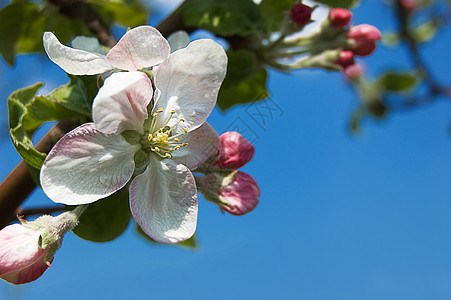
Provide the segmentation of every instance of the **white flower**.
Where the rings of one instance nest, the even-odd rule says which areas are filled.
[[[92,41],[85,40],[79,41],[73,45],[78,44],[81,49],[76,49],[68,47],[60,43],[54,34],[50,32],[45,32],[43,36],[44,49],[51,60],[58,65],[65,71],[70,74],[77,75],[90,75],[99,74],[116,69],[132,71],[150,67],[160,64],[169,56],[170,50],[169,44],[157,29],[150,26],[140,26],[127,31],[115,46],[105,56],[100,50],[98,44],[93,46]],[[89,43],[89,47],[83,46],[87,42]]]
[[[138,161],[146,163],[145,170],[134,178],[130,185],[130,207],[135,220],[150,237],[162,243],[175,243],[191,237],[195,230],[197,218],[197,191],[194,178],[190,171],[217,151],[219,144],[218,135],[206,121],[216,102],[218,92],[226,71],[227,57],[222,47],[211,40],[199,40],[191,43],[185,48],[174,52],[158,68],[154,75],[155,94],[150,80],[144,72],[123,72],[115,73],[106,79],[93,104],[93,123],[83,124],[60,139],[47,157],[41,169],[41,184],[45,193],[55,202],[71,205],[90,203],[107,196],[124,187],[134,174]],[[148,109],[153,94],[153,106]]]

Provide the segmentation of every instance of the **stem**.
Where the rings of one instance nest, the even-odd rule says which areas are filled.
[[[22,160],[3,181],[0,185],[0,230],[14,219],[16,215],[16,210],[35,188],[36,184],[29,173],[27,165]],[[109,29],[101,19],[99,15],[85,2],[78,0],[47,0],[57,6],[61,13],[69,17],[81,17],[87,24],[93,34],[95,34],[101,44],[109,47],[113,46],[116,42]],[[60,122],[49,130],[49,131],[41,140],[35,148],[41,152],[48,153],[56,142],[65,134],[80,124],[80,122],[72,120],[65,120]],[[184,25],[179,14],[179,7],[160,23],[157,28],[165,37],[178,30],[184,30],[191,33],[195,28],[189,28]],[[31,211],[32,215],[39,212]],[[22,210],[24,215],[28,210]],[[44,208],[42,212],[46,212]],[[191,0],[186,0],[185,3]]]

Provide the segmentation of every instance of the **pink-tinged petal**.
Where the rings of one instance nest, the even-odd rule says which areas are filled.
[[[8,282],[15,284],[23,284],[31,282],[39,278],[49,267],[43,256],[38,260],[33,264],[25,268],[1,275],[0,277]],[[50,264],[53,260],[53,256],[49,262]]]
[[[137,145],[130,145],[120,134],[103,134],[95,129],[93,123],[87,123],[71,131],[58,141],[48,155],[41,169],[40,179],[43,190],[54,202],[70,205],[77,205],[90,203],[110,195],[124,186],[130,179],[135,169],[134,154],[141,147]]]
[[[255,151],[255,149],[253,145],[245,139],[242,135],[237,132],[226,132],[220,136],[220,144],[218,160],[216,161],[214,165],[220,168],[234,169],[238,169],[243,166],[253,158]]]
[[[142,72],[121,72],[113,74],[106,79],[103,86],[100,88],[98,93],[93,102],[93,119],[96,129],[106,134],[119,133],[125,130],[134,130],[143,133],[143,125],[144,121],[147,117],[147,107],[151,100],[153,93],[152,83],[146,74]]]
[[[155,83],[156,89],[154,110],[163,109],[162,117],[158,121],[165,122],[171,115],[171,110],[175,110],[175,114],[168,124],[170,126],[174,125],[180,118],[185,119],[175,131],[182,132],[183,128],[187,128],[189,131],[195,129],[205,122],[216,103],[218,92],[221,84],[225,76],[227,63],[227,57],[222,47],[212,40],[198,40],[191,43],[185,48],[172,53],[159,67],[155,75]]]
[[[161,63],[169,56],[170,50],[169,44],[157,29],[150,26],[140,26],[127,31],[119,41],[110,51],[107,55],[107,61],[112,65],[117,68],[130,71],[134,70],[138,70],[142,68],[154,66]]]
[[[54,34],[50,32],[44,32],[43,39],[44,48],[49,58],[69,74],[78,75],[91,75],[100,74],[112,69],[114,68],[109,64],[104,56],[96,53],[92,53],[82,50],[70,48],[60,43]]]
[[[39,248],[38,242],[40,235],[40,231],[33,230],[19,224],[14,224],[6,227],[0,231],[0,275],[4,274],[28,267],[44,256],[46,252],[45,250]]]
[[[166,159],[159,161],[155,156],[151,156],[150,163],[144,172],[136,177],[132,182],[130,186],[130,205],[131,211],[135,220],[146,234],[156,241],[167,244],[176,243],[190,238],[195,232],[197,220],[198,202],[196,184],[193,176],[187,167],[180,164],[176,164],[172,159]]]
[[[14,224],[6,227],[0,231],[0,278],[15,284],[21,284],[33,281],[40,277],[48,267],[45,260],[47,250],[41,249],[38,243],[40,236],[40,232],[26,227],[19,224]]]
[[[219,194],[219,199],[223,202],[228,204],[226,205],[221,205],[222,209],[227,212],[234,215],[242,215],[247,213],[253,210],[257,206],[259,202],[260,190],[256,181],[249,174],[242,172],[237,172],[233,180],[226,186],[220,189]]]
[[[180,143],[186,142],[188,145],[172,152],[173,160],[179,164],[183,164],[190,169],[195,169],[199,165],[218,152],[220,142],[219,137],[215,130],[206,122],[198,128],[186,134],[180,136]]]

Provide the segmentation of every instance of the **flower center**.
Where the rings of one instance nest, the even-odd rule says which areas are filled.
[[[184,142],[180,142],[180,136],[188,132],[189,131],[184,127],[184,132],[173,135],[172,133],[174,128],[181,122],[185,122],[185,119],[179,119],[171,128],[167,125],[175,113],[174,109],[171,112],[171,114],[161,128],[157,128],[158,124],[158,118],[163,111],[160,107],[157,112],[153,114],[148,133],[145,139],[140,143],[143,145],[143,149],[147,152],[153,152],[159,156],[163,158],[172,158],[172,152],[188,145],[188,143]]]

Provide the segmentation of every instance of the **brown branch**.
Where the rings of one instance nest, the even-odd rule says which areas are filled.
[[[52,214],[52,213],[66,211],[67,209],[65,206],[61,205],[57,206],[44,207],[26,208],[26,209],[19,207],[16,211],[16,215],[23,217],[27,217],[35,215]]]
[[[29,172],[26,164],[22,160],[0,185],[0,229],[7,225],[10,221],[14,219],[18,208],[34,189],[36,185]],[[115,40],[112,36],[109,29],[92,8],[87,4],[79,0],[48,0],[59,8],[60,12],[70,17],[77,17],[82,16],[90,29],[98,38],[101,44],[108,46],[114,46]],[[60,122],[51,129],[41,140],[36,147],[41,152],[48,153],[51,149],[56,141],[60,139],[67,132],[76,127],[80,123],[73,120],[66,120]],[[165,37],[178,30],[184,30],[188,32],[192,32],[194,28],[189,28],[184,25],[179,15],[179,7],[158,25],[157,28]]]

